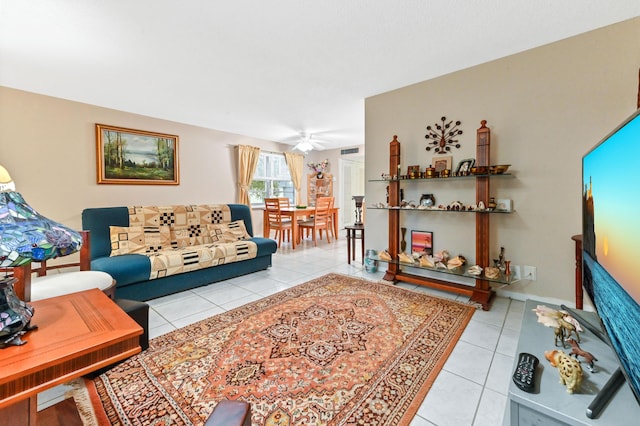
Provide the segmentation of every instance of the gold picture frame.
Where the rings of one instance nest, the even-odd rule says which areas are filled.
[[[179,185],[179,159],[178,152],[179,137],[175,135],[118,127],[101,124],[96,124],[97,184],[126,184],[149,185]]]
[[[436,169],[434,170],[438,173],[439,173],[443,170],[451,170],[452,164],[452,156],[440,156],[438,157],[433,157],[432,160],[432,167]]]
[[[408,178],[415,178],[420,177],[420,165],[410,165],[412,166],[408,166],[407,175]],[[413,176],[412,174],[413,172]]]

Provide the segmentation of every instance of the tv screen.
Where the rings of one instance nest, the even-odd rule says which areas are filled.
[[[638,401],[640,402],[640,271],[638,267],[640,260],[640,171],[634,169],[633,160],[640,158],[640,110],[626,120],[583,157],[582,167],[583,215],[583,285],[599,316],[612,346],[618,357],[624,374]]]

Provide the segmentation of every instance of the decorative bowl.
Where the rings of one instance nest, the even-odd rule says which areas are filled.
[[[491,166],[490,171],[493,174],[502,174],[506,172],[509,169],[510,165],[511,164],[506,164],[502,165],[495,165]]]
[[[471,170],[472,174],[477,175],[488,174],[489,172],[489,167],[485,166],[475,166],[477,167],[472,167]]]
[[[308,207],[305,205],[297,205],[296,208],[299,209],[305,209]]]

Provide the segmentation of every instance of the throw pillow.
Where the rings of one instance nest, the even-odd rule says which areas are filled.
[[[170,240],[170,231],[168,226],[152,227],[135,226],[131,227],[110,226],[111,250],[111,256],[134,253],[142,254],[153,253],[171,247]]]
[[[240,220],[232,222],[215,224],[209,224],[207,225],[212,244],[226,243],[244,240],[251,238],[247,231],[243,220]]]

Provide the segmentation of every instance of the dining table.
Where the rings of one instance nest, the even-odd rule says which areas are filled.
[[[295,207],[283,208],[280,210],[282,215],[292,220],[292,249],[295,249],[298,241],[299,241],[299,231],[298,220],[304,218],[312,216],[315,212],[315,206],[308,206],[304,207]],[[338,233],[338,215],[339,207],[333,207],[330,211],[334,235],[337,237]],[[263,210],[263,237],[268,238],[270,234],[270,225],[266,208]]]

